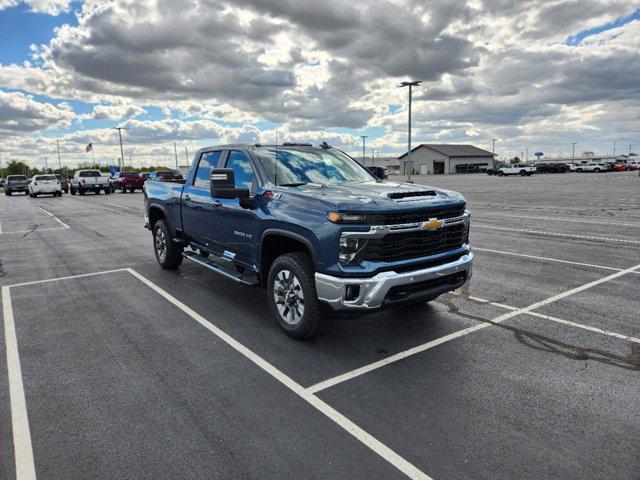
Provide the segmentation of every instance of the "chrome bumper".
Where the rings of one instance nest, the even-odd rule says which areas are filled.
[[[331,306],[334,311],[365,311],[381,308],[391,288],[404,285],[431,280],[466,271],[466,283],[471,278],[473,254],[470,252],[453,262],[419,270],[401,273],[390,271],[381,273],[369,278],[354,278],[336,277],[320,273],[315,273],[315,281],[318,298]],[[348,285],[358,285],[360,294],[353,300],[345,301],[345,295]],[[425,292],[426,296],[430,292]]]

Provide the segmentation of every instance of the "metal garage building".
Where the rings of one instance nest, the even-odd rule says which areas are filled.
[[[413,174],[435,174],[468,173],[478,172],[494,166],[495,154],[471,145],[443,144],[420,144],[412,150]],[[406,153],[399,157],[402,174],[408,174],[408,159]]]

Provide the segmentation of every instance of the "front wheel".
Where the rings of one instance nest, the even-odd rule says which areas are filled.
[[[109,195],[111,192],[110,188],[108,188],[104,189],[104,191],[105,195]]]
[[[281,255],[273,263],[268,274],[267,289],[268,301],[280,327],[290,336],[297,339],[303,339],[313,337],[318,331],[322,322],[322,315],[321,306],[316,294],[313,264],[308,254],[297,252]]]
[[[595,169],[594,170],[595,173],[599,173],[601,170],[597,168]]]
[[[504,176],[505,174],[503,171],[499,171],[498,174],[498,176]]]
[[[520,172],[520,176],[524,176],[523,177],[527,174],[527,172],[523,170],[521,171]]]
[[[183,260],[182,251],[182,247],[178,246],[173,240],[174,238],[165,220],[161,219],[156,222],[153,228],[153,241],[155,256],[160,266],[164,269],[175,269],[179,267]]]
[[[579,168],[575,170],[576,172],[581,173],[584,171],[580,168]]]

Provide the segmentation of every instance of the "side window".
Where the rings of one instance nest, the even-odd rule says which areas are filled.
[[[226,168],[233,169],[234,173],[235,183],[237,187],[243,187],[250,190],[252,189],[254,174],[250,161],[243,152],[236,151],[230,151],[226,164]]]
[[[212,168],[216,168],[222,153],[221,151],[216,151],[212,152],[209,152],[202,154],[193,180],[193,187],[195,188],[209,190],[211,173]]]

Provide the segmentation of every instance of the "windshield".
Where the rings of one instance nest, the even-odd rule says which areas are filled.
[[[100,177],[101,175],[102,174],[98,171],[84,171],[79,173],[79,177]]]
[[[257,150],[256,153],[261,162],[270,181],[278,185],[294,186],[309,183],[333,185],[349,182],[364,182],[377,180],[368,171],[363,168],[354,160],[341,152],[334,150],[303,150],[270,148]],[[277,156],[277,173],[275,166]]]
[[[9,181],[16,181],[27,180],[27,177],[22,175],[10,175],[12,176],[8,176],[7,179]]]

